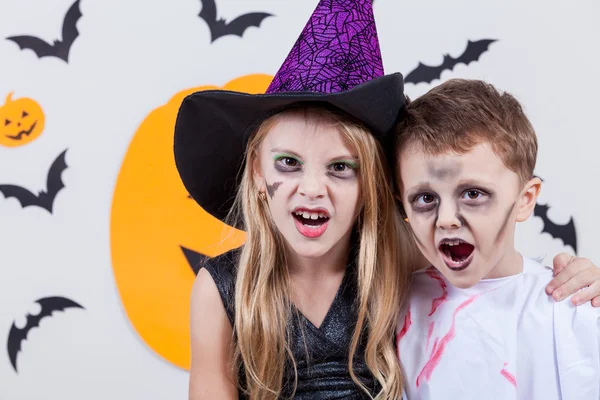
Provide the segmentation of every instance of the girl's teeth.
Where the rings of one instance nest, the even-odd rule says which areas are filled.
[[[296,215],[304,218],[307,219],[317,220],[319,218],[327,218],[326,214],[324,213],[320,213],[300,212],[295,212],[294,214]]]

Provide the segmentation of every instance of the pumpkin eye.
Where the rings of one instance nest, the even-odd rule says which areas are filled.
[[[24,118],[28,116],[29,114],[25,111],[23,111],[22,116],[22,118]]]
[[[6,119],[5,120],[4,126],[5,125],[6,126],[10,124],[12,122],[10,120]]]

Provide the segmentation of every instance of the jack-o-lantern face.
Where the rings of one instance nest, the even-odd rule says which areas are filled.
[[[9,147],[14,147],[24,145],[31,142],[39,137],[44,128],[45,119],[43,111],[40,105],[32,99],[28,98],[20,98],[13,101],[11,92],[7,97],[4,105],[0,109],[0,144]]]
[[[200,254],[212,257],[243,244],[246,233],[231,228],[207,213],[190,198],[179,178],[175,165],[173,151],[174,126],[179,106],[186,95],[199,90],[221,89],[217,87],[200,87],[178,93],[167,104],[152,111],[141,124],[130,145],[124,160],[116,183],[111,212],[111,240],[112,262],[117,287],[127,315],[134,328],[147,345],[166,360],[187,370],[190,362],[189,304],[190,294],[195,275],[192,269]],[[263,94],[273,77],[265,75],[248,75],[229,82],[222,89]]]

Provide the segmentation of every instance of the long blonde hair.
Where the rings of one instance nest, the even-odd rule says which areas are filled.
[[[356,225],[359,239],[357,257],[357,320],[348,354],[349,371],[354,382],[368,394],[368,391],[355,374],[353,364],[359,342],[366,330],[367,339],[364,357],[366,365],[383,388],[376,399],[397,399],[401,397],[402,378],[394,344],[396,318],[408,286],[408,264],[414,257],[414,246],[406,229],[398,218],[389,180],[391,176],[380,144],[366,128],[348,117],[322,108],[304,107],[279,113],[265,120],[249,140],[240,186],[229,221],[242,222],[247,235],[245,244],[241,250],[236,280],[234,338],[236,368],[243,364],[245,379],[244,391],[253,399],[276,399],[281,393],[286,357],[291,361],[297,376],[296,366],[291,349],[287,324],[291,311],[290,284],[282,239],[273,222],[266,202],[259,200],[257,187],[253,178],[255,162],[263,139],[274,125],[291,113],[301,113],[307,122],[334,124],[348,145],[356,151],[359,159],[359,177],[362,206]]]

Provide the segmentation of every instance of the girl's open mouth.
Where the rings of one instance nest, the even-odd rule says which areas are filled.
[[[327,229],[329,218],[328,212],[322,209],[314,210],[304,209],[300,208],[295,210],[292,214],[297,230],[303,235],[310,238],[316,238],[322,235]]]
[[[473,258],[474,246],[464,240],[456,238],[450,238],[448,239],[443,239],[439,245],[439,249],[446,264],[449,268],[455,271],[459,271],[468,267]]]

